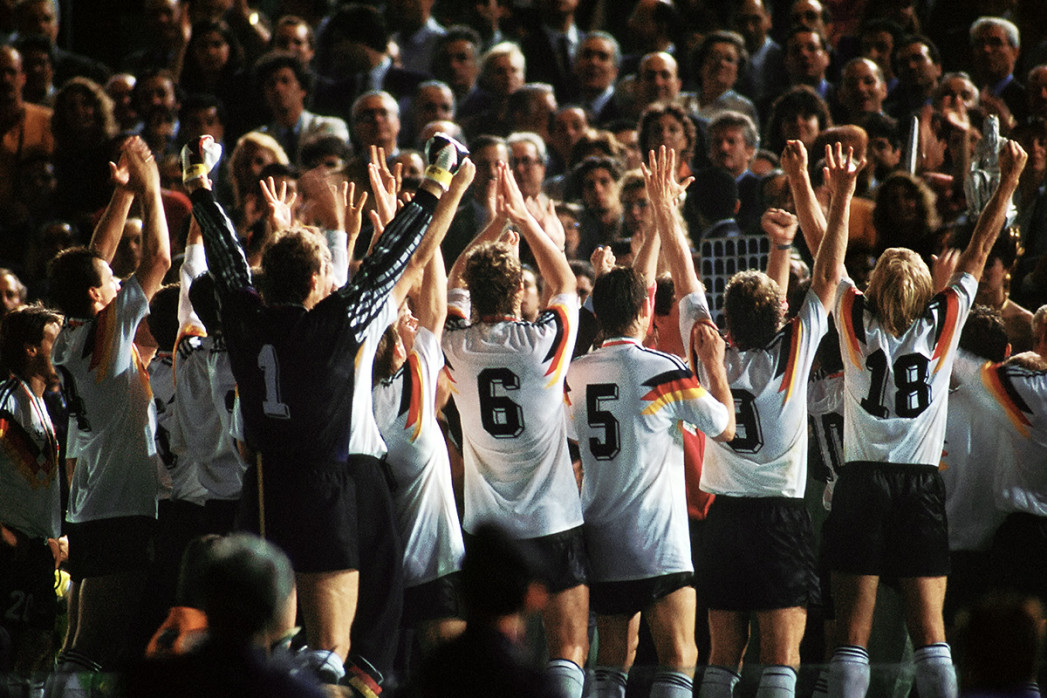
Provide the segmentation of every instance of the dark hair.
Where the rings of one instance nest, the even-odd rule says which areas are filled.
[[[637,128],[638,134],[638,144],[642,158],[646,160],[648,148],[648,141],[655,123],[663,116],[668,115],[674,117],[680,122],[688,143],[687,150],[678,154],[678,162],[688,162],[692,156],[697,140],[697,128],[684,109],[677,103],[653,103],[646,108],[640,117]]]
[[[210,93],[194,93],[187,96],[181,102],[181,106],[179,110],[179,117],[181,121],[186,121],[191,112],[214,108],[218,119],[224,126],[228,121],[228,113],[222,99]]]
[[[351,3],[341,7],[330,16],[318,40],[318,50],[322,49],[325,54],[330,52],[333,45],[339,41],[348,41],[362,44],[376,51],[385,53],[389,38],[389,30],[384,16],[374,7],[360,3]]]
[[[330,263],[325,240],[316,230],[308,228],[293,228],[281,233],[264,251],[261,264],[264,274],[261,285],[263,296],[267,304],[301,304],[308,298],[311,291],[312,275],[321,273],[325,264]]]
[[[60,315],[41,305],[35,304],[17,309],[6,315],[0,323],[0,367],[5,377],[12,373],[18,375],[24,371],[26,360],[26,345],[38,345],[42,342],[45,327],[51,323],[61,324],[62,320]]]
[[[190,38],[185,49],[186,56],[182,73],[179,82],[189,92],[202,85],[203,77],[203,72],[194,55],[196,44],[202,42],[206,35],[213,33],[220,34],[229,47],[229,57],[221,71],[223,76],[228,78],[234,75],[244,66],[244,50],[237,37],[228,24],[224,21],[203,20],[196,22],[192,25]]]
[[[186,98],[186,94],[175,75],[169,69],[152,67],[143,70],[137,75],[134,87],[132,89],[132,99],[136,108],[140,107],[141,96],[146,82],[155,78],[159,78],[168,81],[171,85],[176,100],[179,104]]]
[[[22,56],[23,60],[27,52],[33,51],[45,53],[53,68],[55,61],[55,47],[48,36],[41,34],[32,34],[28,35],[21,35],[14,41],[13,46]]]
[[[156,341],[160,351],[173,351],[179,330],[178,313],[178,308],[180,289],[177,283],[164,285],[155,293],[149,304],[149,314],[146,319],[151,333]]]
[[[209,334],[214,334],[221,331],[220,310],[216,294],[216,286],[214,278],[210,272],[206,272],[192,280],[189,291],[189,298],[193,309]]]
[[[706,35],[701,42],[691,53],[691,71],[696,80],[700,78],[702,67],[706,58],[714,45],[718,43],[730,44],[736,48],[738,55],[738,76],[742,75],[749,57],[743,37],[735,31],[717,30]]]
[[[896,22],[887,18],[880,17],[866,21],[861,24],[857,33],[858,38],[867,33],[880,32],[885,32],[891,34],[893,46],[896,47],[903,36],[905,30]]]
[[[744,351],[766,347],[779,329],[784,319],[784,309],[782,291],[772,279],[762,272],[750,270],[737,273],[730,280],[724,292],[723,309],[726,323],[732,343],[737,349]]]
[[[918,43],[924,45],[928,48],[928,54],[932,62],[937,65],[941,65],[941,58],[939,50],[932,40],[923,35],[917,34],[909,34],[896,41],[892,55],[892,63],[898,60],[897,56],[899,51],[903,47]],[[899,72],[898,64],[894,64],[895,74]]]
[[[261,90],[266,82],[274,73],[285,68],[291,69],[300,85],[307,93],[311,93],[313,85],[313,75],[296,54],[282,50],[272,50],[260,57],[255,64],[253,70],[253,75],[256,86]]]
[[[63,250],[48,263],[49,301],[64,315],[75,318],[89,318],[93,316],[91,299],[88,292],[92,288],[101,285],[101,277],[95,265],[95,259],[105,261],[98,253],[86,247],[80,246]]]
[[[959,341],[959,347],[972,354],[988,361],[1001,362],[1007,358],[1007,352],[1009,341],[1002,316],[998,310],[984,305],[975,305],[970,310]]]
[[[631,267],[615,266],[613,269],[597,278],[594,284],[592,294],[594,313],[603,331],[604,337],[612,337],[625,335],[629,331],[630,327],[642,313],[647,303],[646,283],[643,275]]]
[[[867,113],[858,118],[855,123],[866,131],[870,141],[875,138],[885,138],[892,146],[900,148],[903,142],[903,138],[896,119],[881,113]]]
[[[348,161],[352,154],[351,149],[346,141],[336,135],[321,135],[316,137],[305,139],[300,143],[299,154],[303,168],[307,170],[318,166],[326,156],[333,155],[344,161]]]
[[[693,205],[707,223],[734,217],[739,197],[737,182],[732,174],[720,167],[712,166],[697,171],[692,186],[688,188],[689,199],[693,198]]]
[[[584,180],[587,175],[595,170],[602,169],[607,171],[616,182],[621,179],[622,173],[621,167],[617,161],[610,157],[588,157],[583,160],[574,167],[570,174],[574,191],[581,192],[583,188]]]
[[[784,92],[773,102],[765,131],[765,147],[775,152],[781,152],[785,145],[785,140],[781,133],[781,127],[784,122],[798,114],[809,116],[813,115],[817,117],[819,122],[819,131],[833,125],[828,105],[812,88],[806,85],[796,85]]]

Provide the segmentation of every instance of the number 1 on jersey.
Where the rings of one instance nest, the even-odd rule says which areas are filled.
[[[289,407],[280,400],[279,375],[279,364],[275,349],[270,343],[262,346],[258,358],[257,367],[262,371],[265,388],[265,399],[263,403],[263,411],[266,416],[281,419],[290,419]]]

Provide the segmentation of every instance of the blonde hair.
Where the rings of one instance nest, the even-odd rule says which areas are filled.
[[[933,282],[929,269],[917,253],[907,248],[889,248],[882,253],[871,275],[866,294],[869,308],[884,327],[896,337],[904,333],[923,312],[933,293]]]
[[[245,195],[257,186],[257,182],[250,171],[250,161],[254,150],[265,150],[271,153],[276,163],[287,166],[290,162],[288,156],[280,144],[270,135],[257,131],[251,131],[240,137],[231,153],[229,162],[235,199],[238,206],[242,204]]]

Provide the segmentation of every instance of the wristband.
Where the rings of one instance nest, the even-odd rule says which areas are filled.
[[[453,175],[448,171],[435,165],[429,165],[425,171],[425,177],[434,181],[442,187],[445,191],[448,189],[453,177]]]
[[[782,245],[783,244],[779,244],[775,246],[777,250],[788,250],[792,249],[792,244],[788,244]]]

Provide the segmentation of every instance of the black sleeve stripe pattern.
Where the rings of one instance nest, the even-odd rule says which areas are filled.
[[[215,199],[213,192],[205,189],[199,189],[190,196],[193,204],[192,213],[202,229],[208,266],[214,276],[221,295],[225,296],[236,290],[251,286],[251,272],[243,250],[237,240],[234,226]]]
[[[680,368],[680,369],[663,372],[642,383],[643,386],[653,388],[676,381],[689,379],[693,377],[692,372],[686,368]]]
[[[862,294],[856,292],[851,309],[851,317],[853,330],[856,340],[862,344],[866,344],[866,334],[864,322],[865,299]]]
[[[402,275],[412,254],[416,250],[431,219],[436,198],[427,192],[418,192],[414,199],[401,209],[382,234],[370,256],[364,260],[357,274],[336,292],[347,305],[347,312],[356,342],[362,342],[364,332],[369,324],[382,310],[386,299]]]
[[[779,332],[775,339],[779,344],[775,368],[774,377],[778,378],[782,376],[791,363],[791,357],[793,346],[793,335],[796,329],[794,321],[788,321]]]
[[[545,310],[542,314],[536,321],[534,325],[538,326],[552,322],[556,328],[556,333],[553,341],[547,354],[542,361],[543,364],[553,359],[561,349],[561,344],[564,338],[566,320],[563,309],[559,306]]]

